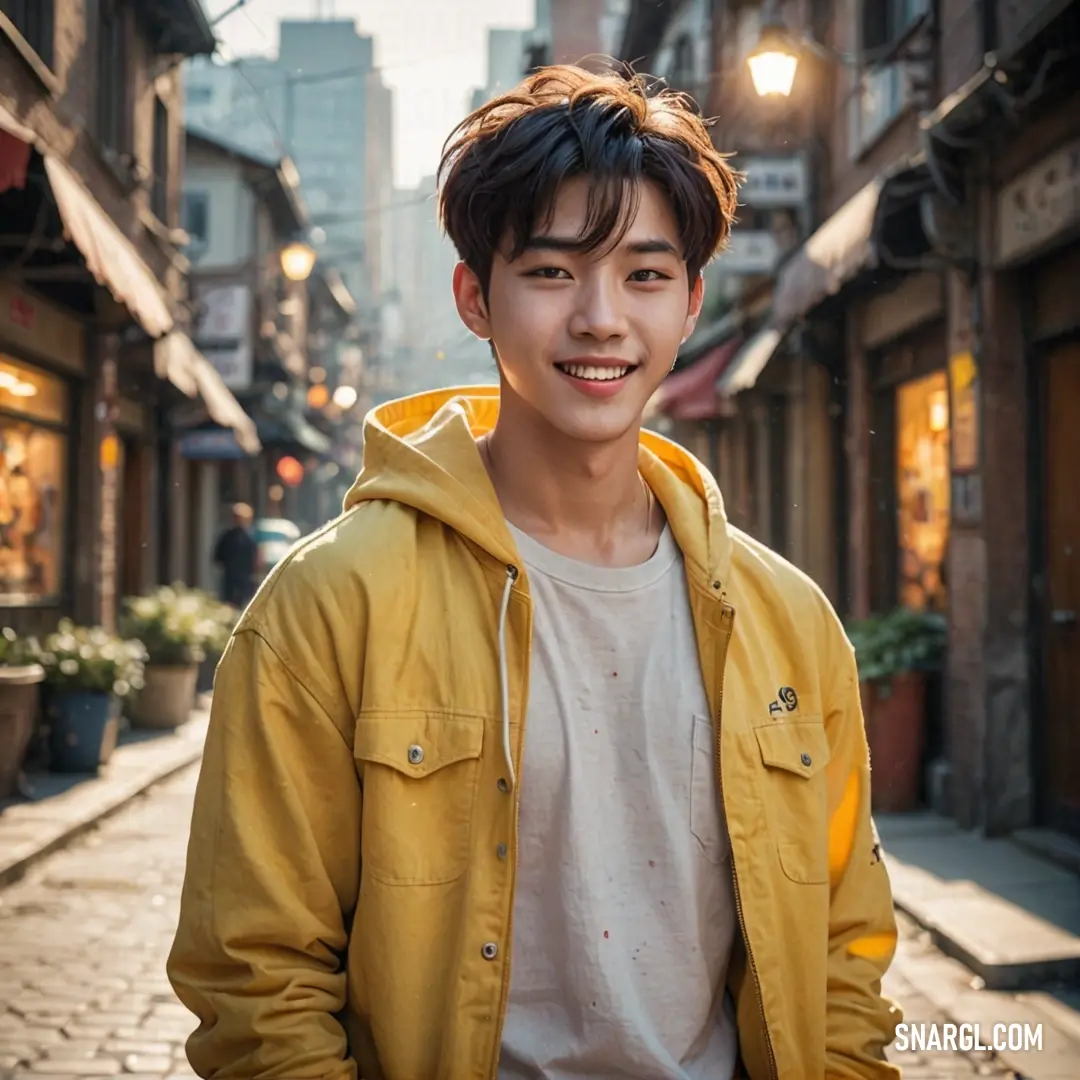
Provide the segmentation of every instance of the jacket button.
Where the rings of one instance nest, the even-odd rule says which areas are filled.
[[[509,786],[507,782],[504,778],[500,778],[497,783],[498,790],[501,792],[506,793],[509,791]]]
[[[501,860],[505,860],[507,856],[507,846],[504,842],[497,845],[497,857]]]
[[[804,766],[809,767],[812,763],[812,759],[810,754],[804,752],[801,756],[801,762]]]
[[[411,764],[416,765],[420,764],[424,758],[424,751],[422,747],[415,744],[409,747],[408,754],[408,759]]]
[[[488,942],[483,945],[481,951],[483,958],[489,961],[494,960],[498,954],[498,947],[496,943],[492,942]]]

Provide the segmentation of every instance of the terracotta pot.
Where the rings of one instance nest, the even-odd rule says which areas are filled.
[[[145,686],[130,699],[127,711],[133,725],[140,728],[173,729],[186,723],[194,706],[199,667],[195,664],[179,666],[150,664],[145,668]]]
[[[926,736],[926,676],[920,672],[900,672],[862,692],[871,762],[872,809],[876,812],[907,812],[917,808],[920,775]]]
[[[45,676],[44,669],[38,664],[20,666],[0,667],[0,801],[9,798],[15,793],[19,774],[30,742],[39,708],[40,685]]]

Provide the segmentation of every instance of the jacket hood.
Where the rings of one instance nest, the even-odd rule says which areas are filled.
[[[346,511],[366,501],[397,501],[438,519],[504,563],[517,563],[519,558],[496,495],[474,440],[493,429],[499,410],[498,386],[469,386],[422,393],[376,407],[366,417],[364,427],[364,462],[359,476],[345,498]],[[650,430],[641,431],[638,466],[662,506],[688,566],[726,590],[731,560],[731,545],[722,497],[714,479],[687,450]]]

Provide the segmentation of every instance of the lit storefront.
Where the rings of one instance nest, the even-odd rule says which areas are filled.
[[[944,568],[948,542],[950,514],[950,449],[949,399],[946,372],[939,371],[899,386],[896,391],[896,466],[898,565],[898,602],[909,609],[945,612],[946,608],[946,574]]]
[[[0,607],[60,606],[65,586],[66,511],[70,500],[69,470],[70,448],[66,431],[70,424],[70,397],[68,384],[62,380],[0,352]]]
[[[952,504],[951,444],[952,426],[949,379],[944,327],[941,319],[933,319],[878,346],[868,357],[871,386],[869,428],[869,598],[871,611],[886,612],[899,605],[918,611],[946,612],[948,608],[948,558]]]

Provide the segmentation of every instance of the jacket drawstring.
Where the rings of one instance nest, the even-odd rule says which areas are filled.
[[[512,790],[516,781],[511,742],[509,680],[506,641],[506,626],[510,599],[513,585],[518,576],[518,569],[512,565],[506,567],[506,580],[502,596],[498,625],[498,643],[503,753],[508,773],[508,781]]]

